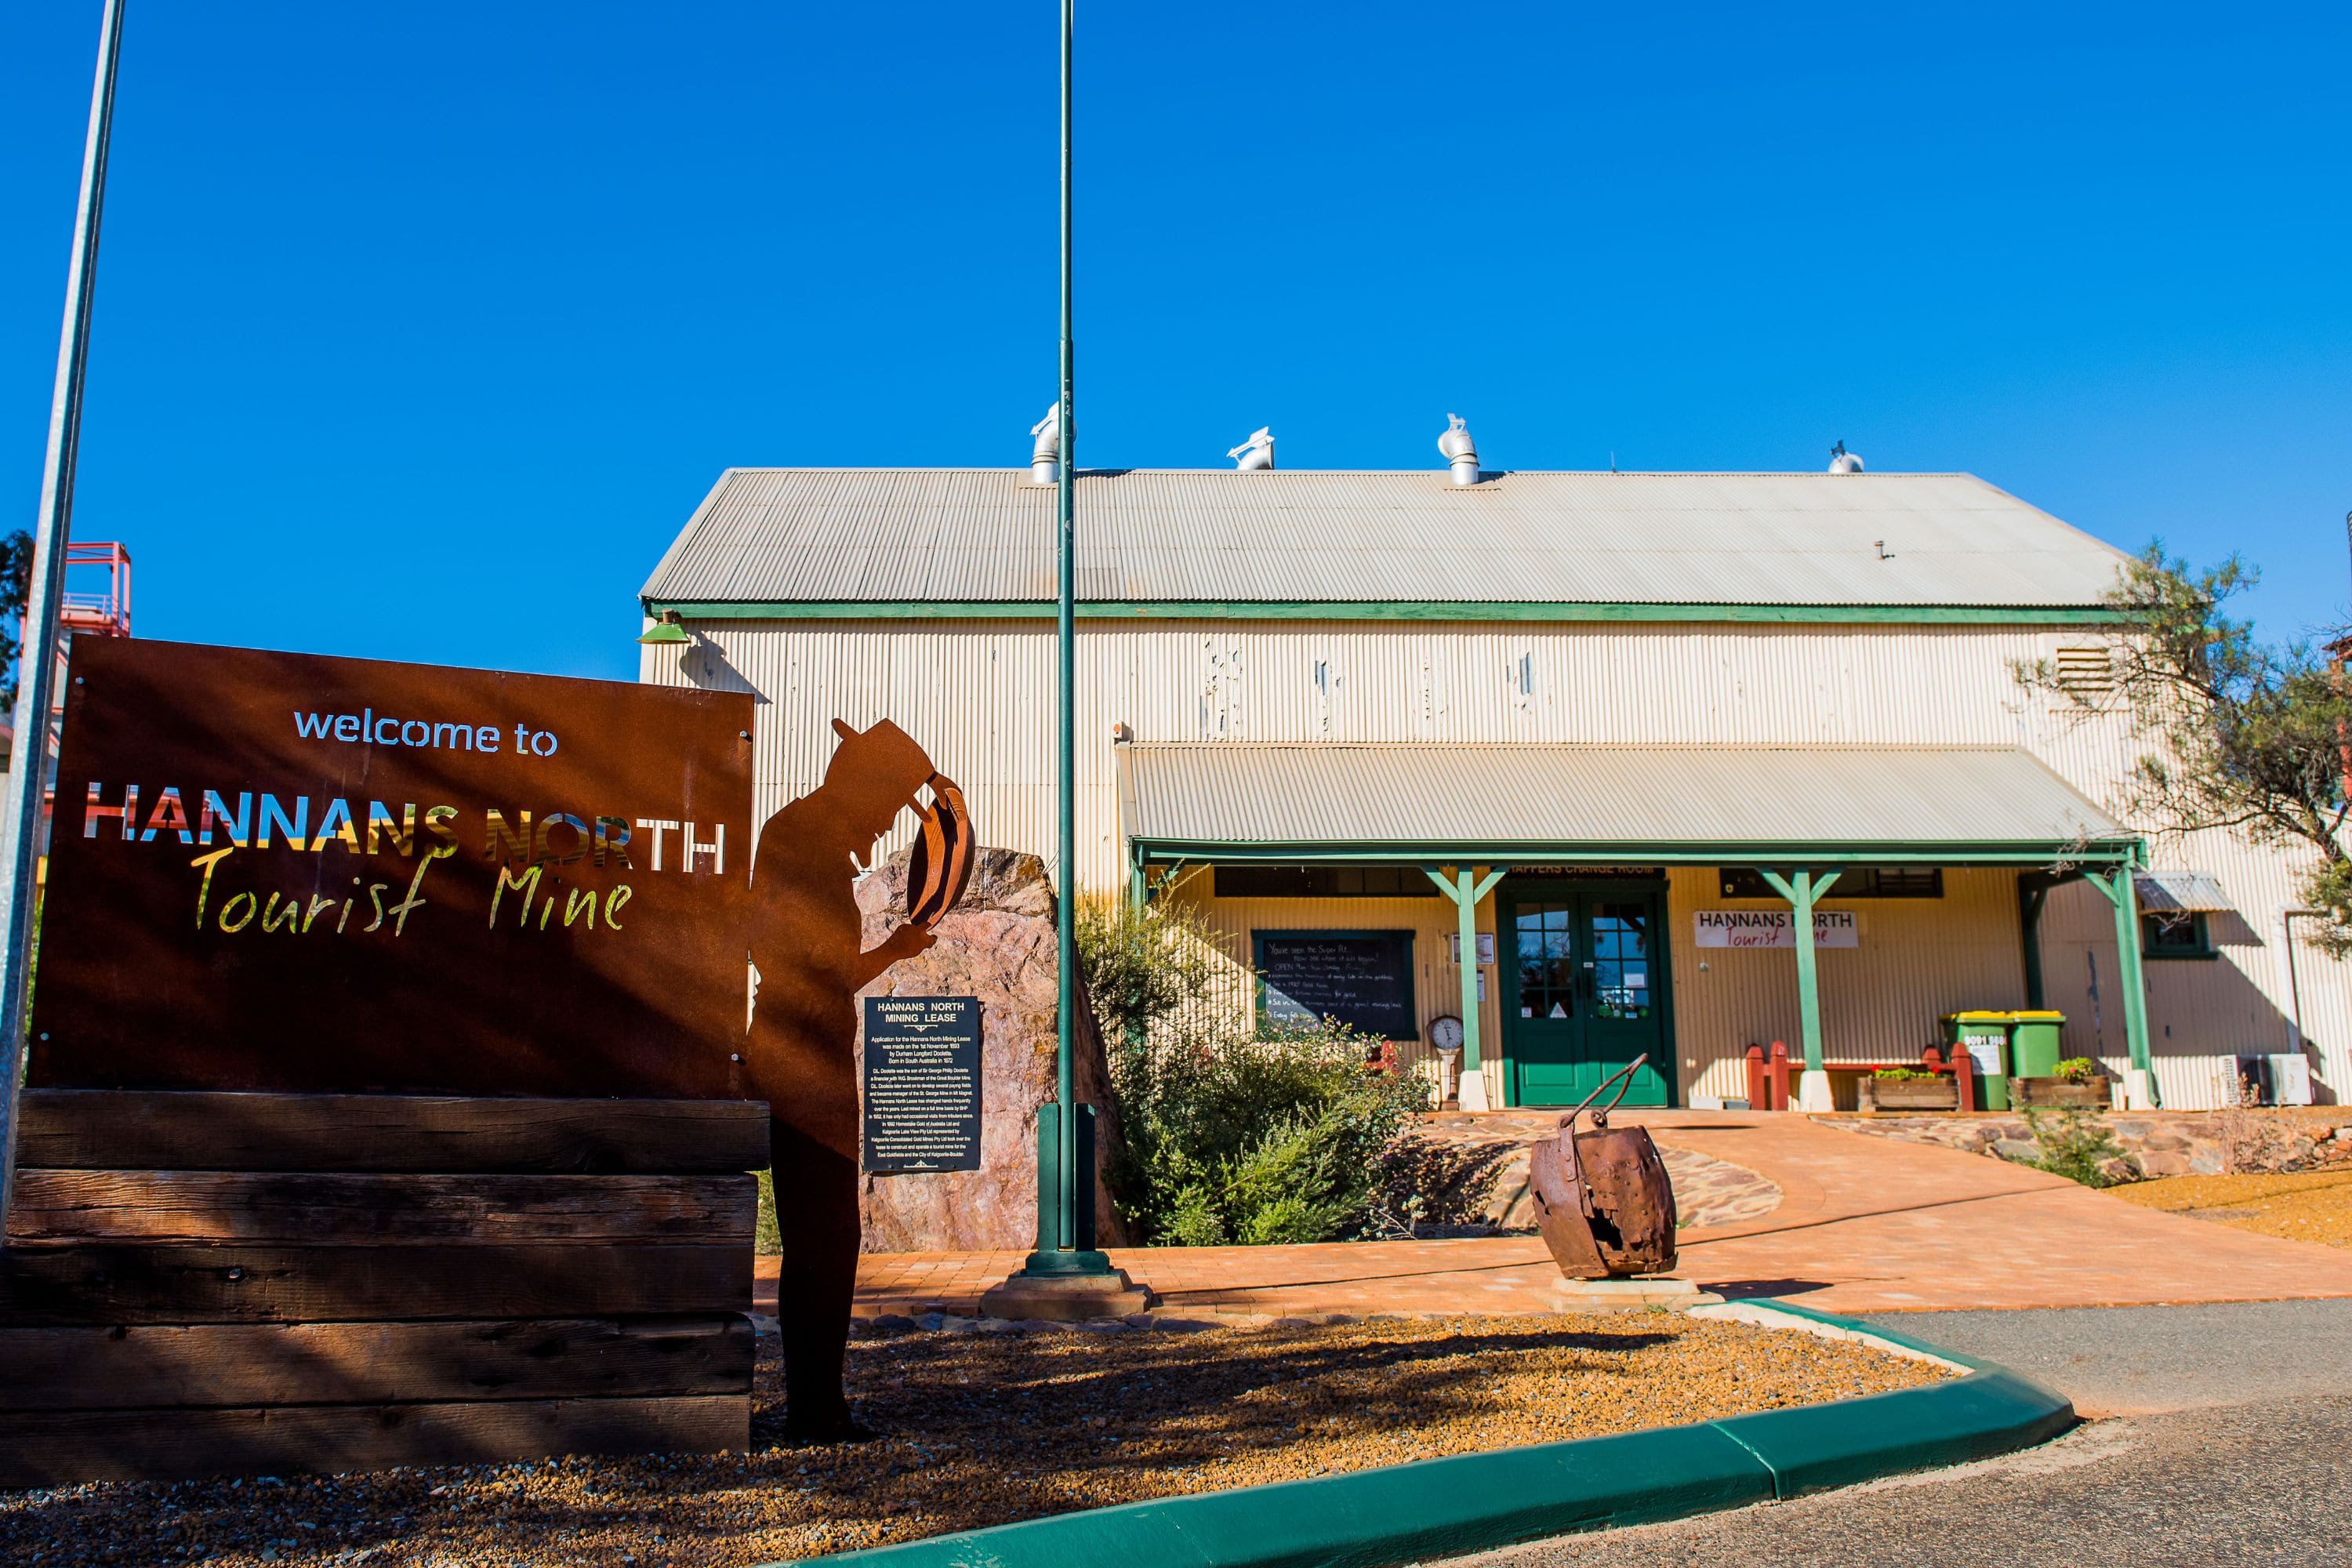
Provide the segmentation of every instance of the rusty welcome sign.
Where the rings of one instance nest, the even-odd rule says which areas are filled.
[[[159,642],[79,638],[72,653],[32,1034],[31,1082],[51,1087],[723,1096],[746,1094],[738,1060],[748,1002],[743,921],[751,836],[751,696]]]
[[[840,741],[820,785],[750,832],[751,696],[157,642],[82,639],[73,648],[39,956],[30,1081],[49,1088],[766,1099],[773,1167],[794,1237],[779,1282],[790,1431],[831,1439],[854,1432],[841,1379],[859,1243],[856,993],[899,960],[925,950],[971,875],[973,833],[960,791],[895,724],[835,725]],[[906,918],[877,947],[866,949],[853,879],[909,807],[917,816]]]

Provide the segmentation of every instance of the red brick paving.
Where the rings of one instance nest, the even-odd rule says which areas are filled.
[[[2111,1305],[2352,1296],[2352,1253],[2144,1209],[2056,1177],[1996,1160],[1826,1129],[1788,1114],[1658,1111],[1619,1115],[1648,1125],[1659,1141],[1748,1166],[1780,1185],[1784,1201],[1769,1216],[1682,1235],[1679,1275],[1730,1295],[1775,1295],[1834,1312]],[[1113,1260],[1159,1292],[1168,1310],[1538,1312],[1552,1310],[1557,1271],[1533,1237],[1267,1247],[1114,1249]],[[1022,1264],[1022,1252],[868,1255],[860,1264],[859,1314],[974,1311],[980,1293]],[[758,1310],[773,1311],[775,1259],[759,1259]]]

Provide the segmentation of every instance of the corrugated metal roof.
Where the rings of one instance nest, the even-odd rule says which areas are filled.
[[[2135,879],[2137,894],[2142,909],[2148,911],[2217,912],[2235,911],[2232,900],[2217,878],[2207,872],[2189,869],[2154,869],[2137,874]]]
[[[1666,852],[1676,847],[1844,847],[1857,849],[2056,845],[2130,837],[2127,831],[2028,753],[2010,748],[1262,744],[1233,743],[1136,744],[1119,748],[1122,822],[1131,839],[1163,845],[1570,847]]]
[[[1078,597],[1084,601],[1629,603],[1750,605],[2095,606],[2116,579],[2120,552],[1969,475],[1501,473],[1475,487],[1454,487],[1443,471],[1082,470],[1078,489]],[[1036,602],[1055,596],[1053,488],[1029,484],[1025,469],[735,469],[723,474],[642,590],[656,602]]]

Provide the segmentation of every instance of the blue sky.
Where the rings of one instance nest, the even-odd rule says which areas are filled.
[[[1969,469],[2126,548],[2157,535],[2200,560],[2239,548],[2268,573],[2251,606],[2273,633],[2345,618],[2352,459],[2352,28],[2346,9],[1192,5],[1090,5],[1081,21],[1081,454],[1092,465],[1201,466],[1270,422],[1286,467],[1432,467],[1445,411],[1465,414],[1491,466],[1526,468],[1813,468],[1841,437],[1880,469]],[[1054,388],[1055,5],[189,5],[134,0],[125,37],[76,532],[132,546],[142,635],[625,678],[635,673],[635,589],[689,510],[727,464],[1017,464]],[[44,0],[0,13],[0,523],[33,521],[98,12],[95,0]]]

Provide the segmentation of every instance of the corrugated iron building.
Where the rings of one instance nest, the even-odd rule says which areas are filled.
[[[2117,783],[2141,747],[2105,697],[2117,551],[1969,475],[1501,473],[1455,486],[1444,472],[1082,471],[1077,483],[1080,884],[1193,901],[1231,940],[1236,1007],[1349,999],[1417,1065],[1463,1025],[1465,1103],[1554,1103],[1643,1049],[1665,1068],[1637,1092],[1682,1104],[1748,1094],[1748,1047],[1810,1044],[1824,1068],[1814,1089],[1851,1104],[1858,1066],[1917,1061],[1949,1012],[2038,1005],[2065,1013],[2063,1047],[2178,1108],[2234,1096],[2246,1057],[2291,1087],[2299,1059],[2326,1094],[2351,1080],[2352,999],[2339,967],[2287,943],[2293,864],[2221,832],[2157,842],[2117,815]],[[645,651],[644,680],[754,691],[761,814],[817,785],[835,742],[828,721],[896,720],[966,789],[983,841],[1052,856],[1054,491],[1022,470],[735,469],[723,475],[644,586],[646,614],[677,611],[694,642]],[[2091,704],[2029,693],[2016,668],[2049,660]],[[1815,934],[1811,1007],[1798,973],[1806,931]],[[1456,958],[1465,923],[1481,959],[1466,977]]]

